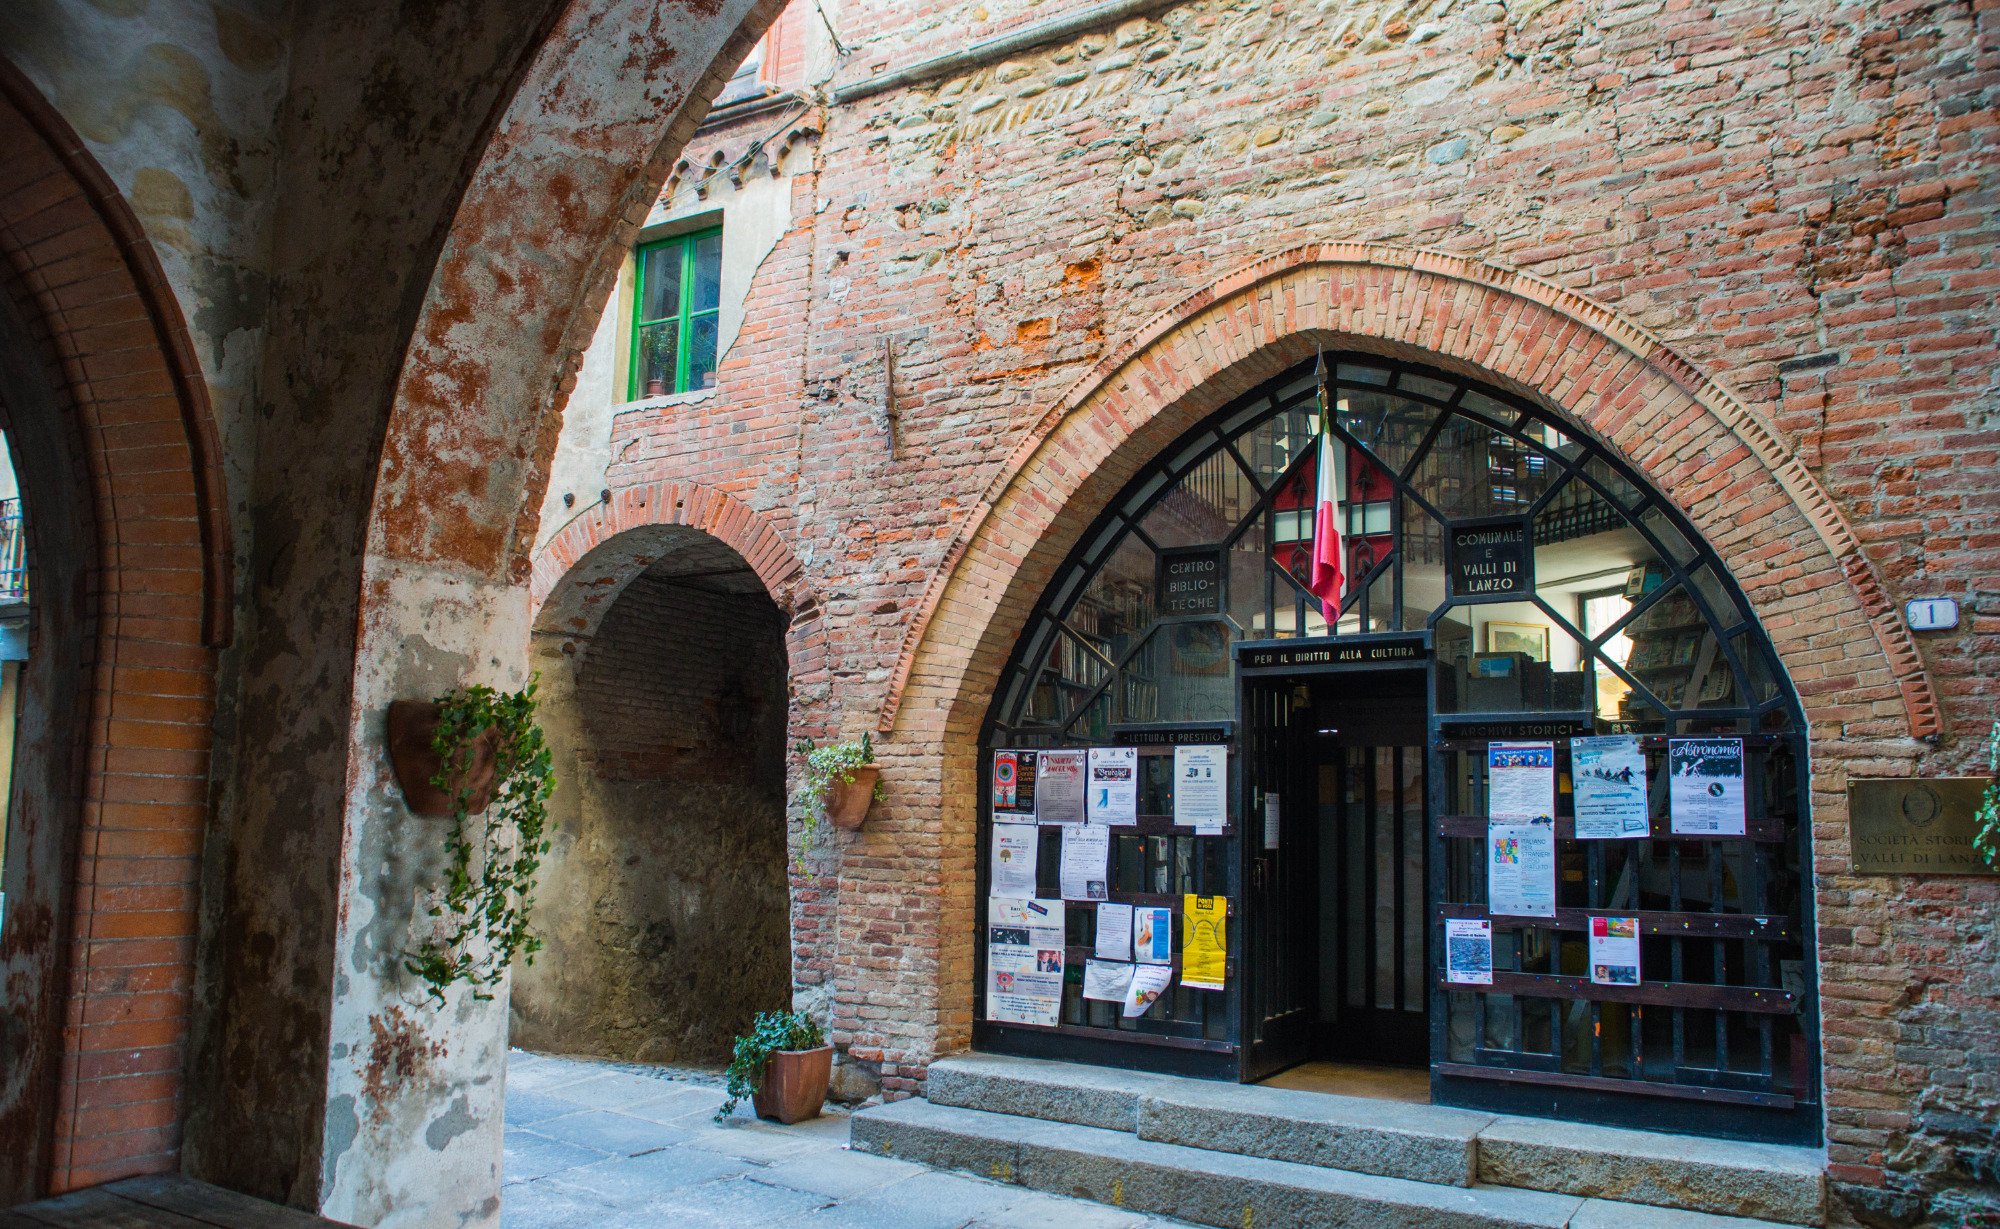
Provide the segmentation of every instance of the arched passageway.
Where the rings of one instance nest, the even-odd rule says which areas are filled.
[[[673,525],[647,531],[646,565],[587,618],[565,618],[558,602],[537,625],[531,656],[540,677],[541,720],[557,765],[553,842],[538,891],[537,929],[547,948],[514,976],[510,1041],[529,1050],[717,1066],[756,1012],[790,1005],[790,969],[785,807],[787,700],[786,618],[742,554],[697,528]]]

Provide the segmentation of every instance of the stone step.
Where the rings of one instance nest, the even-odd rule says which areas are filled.
[[[1284,1229],[1289,1226],[1365,1225],[1382,1229],[1777,1229],[1768,1222],[1676,1212],[1572,1195],[1484,1185],[1468,1187],[1434,1184],[1141,1139],[1129,1131],[905,1100],[858,1113],[851,1119],[851,1147],[860,1151],[954,1169],[1051,1193],[1076,1196],[1145,1214],[1162,1215],[1226,1229]]]
[[[926,1091],[934,1104],[1127,1132],[1149,1141],[1433,1184],[1499,1186],[1807,1225],[1824,1224],[1825,1188],[1818,1151],[1516,1117],[1441,1107],[1122,1071],[1072,1063],[973,1053],[940,1060],[930,1067]]]

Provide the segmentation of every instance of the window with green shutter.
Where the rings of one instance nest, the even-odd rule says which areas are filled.
[[[641,245],[637,252],[637,277],[628,396],[633,399],[712,387],[717,357],[722,231],[716,228]]]

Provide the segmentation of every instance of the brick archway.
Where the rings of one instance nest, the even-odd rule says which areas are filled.
[[[0,1202],[178,1167],[182,1080],[192,995],[199,861],[206,821],[217,649],[230,638],[231,549],[219,452],[207,394],[177,303],[132,211],[78,137],[16,69],[0,60],[0,342],[0,414],[14,446],[31,532],[31,650],[26,672],[8,854],[6,936],[0,952],[10,1050],[0,1081]]]
[[[701,530],[735,550],[753,570],[779,608],[797,620],[812,616],[815,605],[803,589],[804,566],[787,544],[758,512],[726,493],[690,483],[658,482],[621,489],[606,503],[575,517],[533,556],[530,584],[531,609],[537,631],[582,631],[595,624],[629,578],[651,562],[652,545],[642,531],[652,527],[683,526]]]
[[[935,1053],[970,1044],[974,841],[978,734],[991,696],[1033,604],[1095,514],[1151,456],[1223,404],[1326,347],[1369,350],[1459,371],[1551,405],[1605,440],[1679,505],[1732,570],[1774,643],[1813,724],[1819,859],[1845,865],[1845,837],[1837,828],[1846,760],[1901,756],[1942,729],[1938,700],[1913,642],[1850,526],[1817,480],[1757,415],[1650,334],[1584,297],[1524,274],[1438,253],[1338,244],[1299,249],[1257,263],[1163,313],[1100,361],[1021,441],[958,534],[914,618],[877,725],[899,752],[936,764],[941,786],[940,862],[965,873],[946,876],[937,922],[941,948],[935,986]],[[1822,943],[1823,965],[1841,958]]]

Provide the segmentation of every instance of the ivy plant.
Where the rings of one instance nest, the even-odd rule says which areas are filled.
[[[1988,774],[1990,778],[1975,812],[1974,848],[1988,867],[2000,868],[2000,721],[1995,721],[1989,734],[1988,757]]]
[[[798,791],[804,810],[802,847],[810,849],[821,835],[828,796],[836,783],[849,785],[854,781],[854,769],[876,762],[871,736],[865,732],[859,742],[841,742],[818,747],[811,738],[801,738],[794,748],[806,757]],[[879,801],[886,797],[885,785],[878,779],[872,795]]]
[[[446,842],[447,864],[442,897],[428,912],[437,922],[436,933],[404,956],[406,970],[421,980],[440,1006],[447,988],[460,981],[472,988],[475,999],[488,1000],[516,955],[529,964],[542,942],[528,930],[534,883],[543,855],[549,850],[548,801],[555,789],[551,757],[534,717],[536,678],[521,691],[508,693],[475,683],[438,697],[439,721],[430,743],[442,766],[430,782],[453,797],[453,816]],[[480,739],[493,730],[497,738],[493,799],[478,819],[472,812],[473,791],[468,779]]]
[[[743,1100],[752,1096],[761,1085],[769,1058],[776,1052],[817,1049],[825,1044],[824,1029],[805,1012],[799,1011],[758,1012],[749,1034],[735,1037],[732,1057],[726,1072],[728,1096],[713,1116],[717,1123],[725,1121]]]

